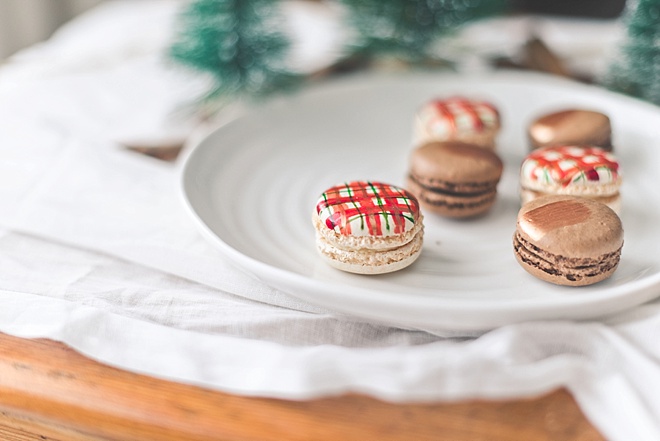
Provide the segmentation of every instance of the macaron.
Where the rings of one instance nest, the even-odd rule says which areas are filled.
[[[518,213],[516,229],[513,240],[514,253],[518,262],[527,272],[540,279],[554,284],[570,286],[583,286],[593,284],[609,278],[617,268],[619,263],[623,244],[623,231],[620,219],[616,213],[604,204],[588,199],[562,195],[539,198],[522,207]]]
[[[473,100],[462,97],[451,97],[444,99],[434,99],[421,106],[415,114],[413,136],[413,145],[416,147],[431,141],[460,141],[477,145],[491,150],[495,149],[496,137],[500,130],[501,125],[499,112],[493,104],[487,101]]]
[[[597,147],[587,146],[560,145],[540,148],[528,154],[522,163],[520,174],[520,193],[522,205],[543,195],[560,194],[590,198],[606,204],[618,213],[621,205],[620,187],[622,183],[619,162],[613,154]]]
[[[442,216],[453,218],[464,218],[479,215],[488,211],[496,201],[497,189],[503,170],[503,163],[496,153],[472,144],[453,141],[451,142],[430,142],[412,151],[410,157],[409,172],[406,188],[417,197],[423,209]]]
[[[528,128],[528,136],[531,150],[541,147],[560,144],[569,145],[588,145],[597,146],[608,151],[612,151],[612,131],[609,117],[603,113],[591,110],[577,109],[567,109],[543,115],[531,122]]]
[[[330,265],[340,270],[361,274],[381,274],[400,270],[412,264],[420,255],[423,243],[423,219],[417,199],[406,190],[390,184],[372,181],[352,181],[331,187],[324,191],[318,199],[313,216],[313,221],[316,231],[316,243],[319,254]]]

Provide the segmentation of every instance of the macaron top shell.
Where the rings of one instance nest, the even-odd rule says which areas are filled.
[[[411,153],[410,162],[411,174],[420,178],[458,183],[476,183],[496,181],[500,179],[503,169],[503,163],[497,154],[489,150],[470,144],[454,141],[449,142],[434,142],[428,143],[416,149]]]
[[[407,191],[396,186],[379,182],[365,181],[353,181],[328,188],[318,199],[316,205],[316,212],[322,224],[337,235],[346,236],[385,237],[403,235],[414,230],[420,221],[420,211],[417,199]]]
[[[596,193],[604,195],[617,193],[621,182],[620,166],[616,157],[611,153],[597,147],[585,146],[562,145],[541,148],[533,151],[524,160],[521,167],[521,187],[529,189],[543,191],[550,189],[566,193]]]
[[[542,116],[534,121],[529,128],[529,135],[532,142],[535,146],[541,146],[560,143],[574,143],[578,144],[585,143],[596,145],[609,149],[611,145],[611,124],[608,116],[599,112],[580,109],[567,109]]]
[[[519,212],[517,223],[517,232],[526,240],[543,250],[561,256],[579,258],[594,258],[619,250],[623,244],[623,230],[620,218],[613,210],[601,203],[589,199],[560,195],[552,195],[539,198],[523,206]]]
[[[422,106],[417,113],[418,124],[427,128],[430,133],[443,138],[450,137],[458,133],[479,133],[489,130],[499,129],[500,123],[499,113],[493,104],[483,101],[470,100],[462,97],[451,97],[446,99],[435,99]]]

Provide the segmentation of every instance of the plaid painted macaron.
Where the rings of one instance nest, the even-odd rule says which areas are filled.
[[[353,181],[334,186],[324,191],[317,200],[313,216],[313,220],[316,231],[316,243],[320,256],[332,266],[341,270],[361,274],[379,274],[400,270],[413,263],[420,256],[423,240],[423,219],[417,199],[405,189],[385,183],[372,181]]]
[[[615,212],[619,212],[621,203],[620,188],[622,181],[619,162],[613,154],[598,147],[579,145],[556,145],[535,150],[526,157],[521,166],[520,174],[521,200],[523,204],[545,195],[566,195],[584,197],[602,202],[612,208]]]
[[[495,106],[489,102],[469,99],[457,96],[444,99],[434,99],[422,105],[416,113],[414,122],[413,145],[417,147],[432,141],[459,141],[473,144],[493,150],[495,146],[495,140],[501,125],[499,112]]]

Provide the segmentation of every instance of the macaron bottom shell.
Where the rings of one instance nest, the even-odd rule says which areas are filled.
[[[324,262],[335,268],[347,272],[366,275],[373,275],[389,273],[401,270],[414,263],[421,254],[423,242],[423,233],[419,232],[410,242],[392,249],[382,250],[361,249],[355,250],[348,250],[342,249],[330,243],[322,235],[317,235],[317,249]]]
[[[514,253],[517,261],[528,273],[540,279],[554,284],[568,286],[585,286],[594,284],[609,278],[617,268],[620,260],[621,248],[614,252],[593,258],[573,258],[557,255],[544,251],[523,239],[519,233],[515,233],[513,238],[514,246]]]

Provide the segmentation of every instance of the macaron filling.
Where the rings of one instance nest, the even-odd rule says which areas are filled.
[[[431,185],[423,183],[421,179],[410,173],[409,178],[409,182],[418,187],[416,192],[423,203],[438,207],[442,206],[453,209],[476,208],[491,204],[495,199],[497,194],[496,189],[498,181],[483,183],[463,183],[457,184],[449,182],[434,180]]]
[[[462,196],[466,197],[475,196],[492,193],[497,187],[499,180],[494,180],[486,182],[457,183],[453,182],[438,180],[437,179],[425,180],[411,173],[409,178],[425,189],[437,193],[454,196]]]
[[[394,264],[408,260],[413,256],[416,258],[421,250],[423,242],[422,235],[416,235],[411,240],[405,244],[385,249],[373,249],[369,248],[353,249],[345,249],[322,238],[317,241],[317,249],[324,257],[332,261],[352,265],[372,267],[380,267]]]

